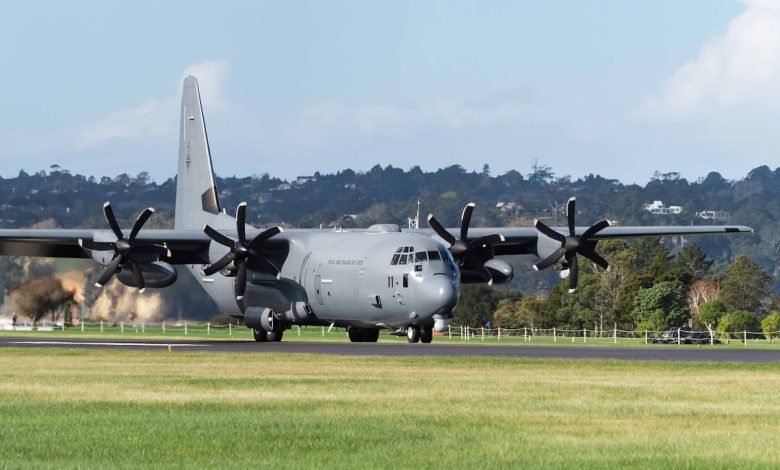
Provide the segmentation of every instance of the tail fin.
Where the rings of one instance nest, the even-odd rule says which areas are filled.
[[[180,136],[176,196],[175,227],[181,229],[200,229],[204,223],[221,212],[213,170],[197,79],[189,75],[184,82],[181,107]]]

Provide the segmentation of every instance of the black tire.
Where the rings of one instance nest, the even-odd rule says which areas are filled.
[[[426,344],[428,344],[432,342],[433,336],[433,328],[431,327],[421,327],[420,330],[420,342]]]
[[[413,344],[419,342],[420,338],[420,330],[418,326],[414,325],[411,325],[407,327],[407,338],[409,343]]]
[[[351,342],[377,342],[379,335],[379,330],[370,328],[362,328],[350,327],[348,330],[348,336]]]
[[[265,330],[261,328],[256,328],[251,331],[253,331],[253,335],[256,342],[267,342],[268,340],[268,336],[266,330]]]
[[[282,328],[278,328],[274,327],[276,328],[272,331],[266,333],[267,337],[267,341],[272,342],[279,342],[283,339],[284,329]]]

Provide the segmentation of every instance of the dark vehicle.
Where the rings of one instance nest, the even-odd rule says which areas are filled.
[[[682,344],[719,344],[721,340],[711,338],[709,331],[697,331],[688,326],[682,326],[680,327],[673,327],[663,332],[657,337],[649,340],[650,343],[667,344],[677,344],[678,342]]]

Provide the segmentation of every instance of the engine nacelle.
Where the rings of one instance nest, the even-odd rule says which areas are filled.
[[[448,329],[448,318],[442,315],[436,315],[433,316],[434,322],[434,332],[442,333]]]
[[[146,283],[146,287],[155,288],[161,288],[171,286],[177,279],[177,270],[169,264],[159,261],[149,263],[141,264],[142,275]],[[137,287],[134,280],[130,266],[129,265],[122,268],[116,275],[117,279],[123,284],[129,287]]]
[[[514,275],[514,269],[512,265],[503,260],[494,258],[484,263],[485,268],[489,270],[492,276],[494,284],[500,284],[508,282],[512,280]]]

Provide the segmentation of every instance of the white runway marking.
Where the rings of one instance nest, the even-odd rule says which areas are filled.
[[[113,346],[142,347],[156,347],[167,348],[170,344],[164,343],[135,343],[113,342],[79,342],[57,341],[14,341],[9,344],[47,345],[66,345],[89,346]],[[170,346],[177,347],[208,347],[211,345],[203,344],[191,344],[171,343]]]

